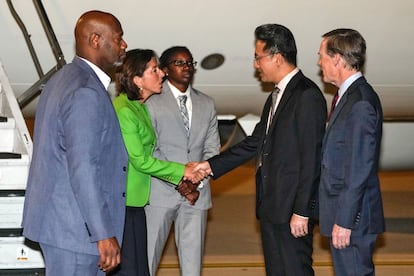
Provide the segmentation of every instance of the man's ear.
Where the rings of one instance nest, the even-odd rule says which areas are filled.
[[[279,53],[277,53],[272,56],[272,60],[278,65],[282,64],[284,62],[284,58],[281,53],[277,52]]]
[[[342,63],[343,63],[342,57],[339,53],[335,53],[337,54],[333,54],[335,55],[332,57],[334,65],[337,66]]]
[[[91,47],[95,49],[99,49],[99,42],[101,35],[100,35],[96,33],[91,33],[90,37],[89,38],[89,43]]]

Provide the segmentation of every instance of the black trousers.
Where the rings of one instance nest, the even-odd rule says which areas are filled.
[[[149,276],[147,244],[147,228],[144,207],[131,207],[127,206],[126,209],[125,225],[121,253],[121,263],[118,269],[113,275],[132,276]]]
[[[312,266],[313,261],[312,257],[313,249],[313,235],[314,223],[309,218],[308,233],[305,237],[295,238],[291,233],[289,223],[283,224],[274,224],[267,222],[260,221],[261,229],[261,235],[267,276],[313,276],[314,272]]]

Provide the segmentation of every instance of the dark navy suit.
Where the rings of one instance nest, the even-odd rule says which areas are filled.
[[[373,88],[369,85],[364,77],[360,77],[351,84],[340,100],[332,115],[327,127],[322,148],[322,158],[320,192],[320,226],[321,234],[330,237],[332,233],[332,229],[334,224],[351,230],[351,245],[347,249],[337,250],[331,246],[336,275],[373,275],[372,254],[377,234],[382,233],[385,229],[383,209],[378,174],[378,168],[382,130],[382,122],[383,116],[380,101]],[[355,265],[350,262],[353,257],[362,260]]]

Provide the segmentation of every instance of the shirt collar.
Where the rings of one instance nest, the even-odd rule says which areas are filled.
[[[299,72],[299,69],[297,67],[289,73],[276,85],[280,90],[280,92],[284,93],[283,92],[290,81],[293,77],[295,75]]]
[[[359,72],[357,72],[346,79],[339,88],[338,93],[339,97],[342,97],[343,95],[352,83],[356,80],[362,76],[362,73],[358,71]]]
[[[190,96],[190,85],[185,92],[182,92],[179,90],[167,80],[166,82],[170,89],[174,97],[174,98],[178,98],[178,96],[186,95],[187,96],[187,100]]]
[[[96,74],[101,82],[105,88],[107,90],[111,81],[111,78],[102,70],[97,66],[85,58],[79,57],[81,59],[87,63],[92,69]]]

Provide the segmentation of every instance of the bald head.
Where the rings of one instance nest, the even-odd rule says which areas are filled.
[[[109,13],[95,10],[84,13],[78,20],[75,29],[76,55],[77,55],[90,61],[105,71],[110,70],[112,66],[120,65],[125,55],[126,44],[122,37],[123,33],[121,25],[119,21],[116,17]]]

